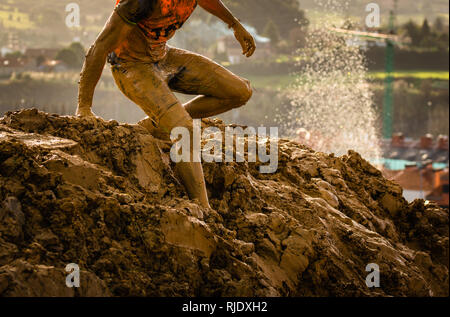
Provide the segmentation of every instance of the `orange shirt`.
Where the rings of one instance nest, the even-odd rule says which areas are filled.
[[[166,52],[166,43],[175,33],[190,17],[197,5],[197,0],[117,0],[115,10],[122,18],[126,22],[137,26],[132,30],[124,43],[123,43],[114,51],[119,58],[126,59],[146,61],[157,61],[163,58]]]

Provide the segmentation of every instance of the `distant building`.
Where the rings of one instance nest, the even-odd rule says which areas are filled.
[[[434,189],[434,171],[430,165],[429,165],[422,169],[415,165],[409,165],[403,170],[398,172],[391,177],[391,179],[400,185],[404,190],[404,198],[410,202],[416,199],[425,199],[426,195]]]
[[[28,59],[31,62],[37,67],[44,62],[50,60],[55,60],[57,55],[60,50],[61,49],[55,48],[29,48],[25,50],[24,57]]]
[[[449,208],[449,168],[443,170],[437,171],[435,174],[434,187],[432,191],[427,194],[426,199],[428,200],[437,202],[440,205],[444,207]]]
[[[398,183],[404,190],[404,197],[409,201],[416,199],[423,199],[435,202],[444,207],[448,208],[449,204],[449,187],[448,182],[449,168],[449,138],[445,135],[441,135],[436,138],[429,134],[427,134],[418,139],[413,139],[407,138],[401,133],[395,133],[390,140],[386,140],[383,145],[383,174],[388,178]]]
[[[25,29],[29,27],[29,26],[33,24],[29,17],[27,13],[19,11],[18,7],[11,10],[10,4],[2,8],[1,7],[0,21],[3,27],[9,29],[13,28],[16,29]],[[11,3],[9,0],[9,4]]]
[[[429,164],[423,167],[412,165],[407,166],[403,171],[399,171],[391,176],[390,178],[401,186],[404,190],[404,196],[407,201],[411,202],[416,199],[423,199],[432,201],[437,203],[441,206],[447,208],[449,207],[449,169],[433,169],[431,161]]]
[[[22,57],[17,58],[17,57],[6,58],[0,57],[0,77],[9,77],[14,73],[19,73],[30,69],[27,59],[26,59]]]
[[[54,72],[52,73],[64,72],[68,71],[69,67],[63,62],[59,60],[47,60],[39,66],[38,70],[42,72]]]
[[[36,48],[26,49],[21,57],[0,57],[0,77],[8,77],[15,73],[21,73],[25,71],[57,72],[64,72],[68,70],[68,66],[63,62],[55,59],[60,49]]]
[[[400,160],[419,163],[430,160],[434,163],[436,163],[448,165],[449,159],[449,140],[447,135],[441,135],[434,139],[433,135],[429,134],[423,136],[419,139],[408,139],[401,133],[395,133],[390,141],[383,143],[383,157],[387,159]]]

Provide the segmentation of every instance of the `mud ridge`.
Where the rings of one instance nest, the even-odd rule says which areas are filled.
[[[188,200],[182,186],[177,182],[169,156],[169,146],[139,127],[110,121],[84,120],[48,114],[32,109],[7,113],[0,121],[0,296],[449,296],[448,267],[448,211],[421,200],[408,204],[402,196],[401,187],[383,177],[380,171],[352,151],[341,157],[315,152],[305,146],[286,140],[280,140],[278,173],[266,175],[260,174],[257,163],[204,163],[205,176],[213,210],[207,210]],[[81,288],[66,288],[64,267],[74,262],[81,267]],[[368,288],[366,284],[366,265],[376,263],[380,269],[380,288]],[[218,120],[203,120],[204,126],[226,127]]]

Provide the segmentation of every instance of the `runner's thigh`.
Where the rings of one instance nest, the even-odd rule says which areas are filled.
[[[242,90],[248,88],[248,81],[234,74],[222,66],[208,58],[198,54],[184,50],[175,48],[170,48],[165,62],[177,67],[177,70],[172,78],[168,82],[171,89],[178,92],[195,95],[203,95],[226,99],[240,96]]]
[[[154,64],[131,62],[123,62],[119,65],[112,66],[112,72],[116,83],[121,91],[131,100],[143,109],[148,116],[158,122],[161,116],[165,114],[168,110],[179,102]]]

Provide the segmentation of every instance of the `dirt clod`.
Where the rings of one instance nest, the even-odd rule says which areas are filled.
[[[410,204],[403,198],[399,186],[387,180],[357,153],[352,151],[341,157],[315,152],[305,146],[280,139],[280,159],[278,173],[266,175],[260,174],[256,163],[204,163],[205,177],[213,210],[207,210],[188,200],[183,188],[176,179],[169,157],[169,147],[139,127],[98,120],[85,120],[48,114],[32,109],[6,114],[0,121],[0,296],[387,296],[449,296],[448,267],[448,212],[431,203],[418,200]],[[65,266],[74,262],[81,267],[81,288],[67,289]],[[380,269],[380,288],[367,288],[366,265],[376,263]],[[225,128],[220,121],[204,120],[203,125]]]

